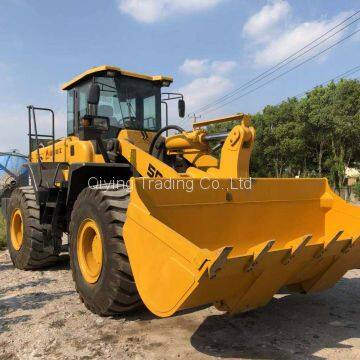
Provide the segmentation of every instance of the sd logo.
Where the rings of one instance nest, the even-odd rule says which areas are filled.
[[[152,164],[149,164],[147,174],[150,178],[154,178],[158,177],[163,178],[163,175],[157,170],[156,169]]]

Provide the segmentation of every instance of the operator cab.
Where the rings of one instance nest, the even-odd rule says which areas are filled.
[[[67,91],[68,95],[67,106],[67,134],[81,137],[83,127],[87,120],[96,117],[96,121],[106,120],[106,131],[102,131],[101,138],[106,139],[115,138],[122,129],[157,132],[161,127],[161,87],[168,87],[172,82],[173,78],[162,76],[151,76],[128,72],[116,67],[103,65],[99,67],[92,68],[65,84],[62,89]]]

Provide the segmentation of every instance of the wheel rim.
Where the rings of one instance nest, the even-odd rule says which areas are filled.
[[[11,242],[14,249],[17,251],[20,249],[23,243],[24,233],[24,228],[22,215],[20,209],[16,208],[14,211],[11,218],[10,233]]]
[[[78,233],[77,240],[77,254],[79,266],[83,277],[87,282],[92,284],[97,282],[100,276],[102,268],[103,258],[102,241],[100,231],[95,221],[91,219],[85,219],[80,226]]]

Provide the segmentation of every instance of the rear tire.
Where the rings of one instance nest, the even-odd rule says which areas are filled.
[[[125,222],[127,208],[129,201],[129,192],[125,190],[108,191],[97,189],[86,188],[79,195],[74,205],[71,218],[70,229],[70,263],[77,292],[87,308],[94,313],[104,316],[127,312],[139,307],[142,303],[135,285],[122,233],[122,229]],[[92,235],[89,241],[89,235],[84,235],[86,225]],[[87,252],[83,254],[85,247]],[[101,242],[97,241],[100,236]],[[101,243],[101,250],[98,248]]]
[[[29,186],[15,189],[12,193],[9,201],[9,205],[7,211],[7,243],[11,259],[15,267],[22,270],[38,269],[54,265],[58,260],[58,253],[50,253],[44,250],[45,235],[43,231],[43,227],[40,223],[40,209],[36,202],[35,193],[32,187]],[[57,241],[61,241],[62,234],[57,234]]]

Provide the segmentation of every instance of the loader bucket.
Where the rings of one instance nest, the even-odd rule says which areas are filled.
[[[233,314],[265,305],[284,286],[303,292],[315,292],[331,287],[349,270],[360,265],[360,207],[348,205],[330,190],[326,179],[253,179],[250,190],[235,189],[234,180],[214,179],[216,186],[209,187],[209,180],[191,178],[192,186],[168,189],[165,184],[169,179],[156,180],[156,189],[152,179],[138,178],[133,180],[133,187],[124,230],[124,237],[133,272],[139,293],[146,306],[155,314],[162,317],[170,316],[179,310],[212,303],[219,309]]]

